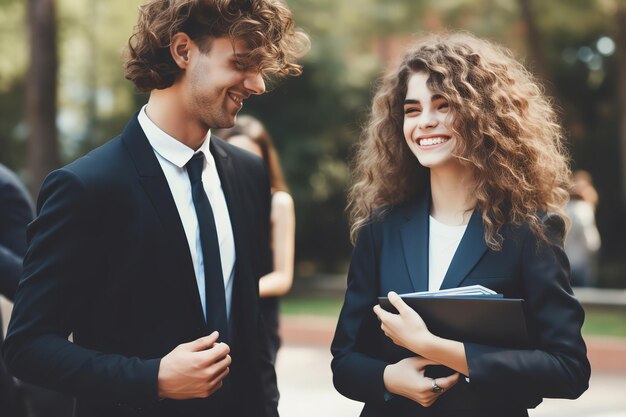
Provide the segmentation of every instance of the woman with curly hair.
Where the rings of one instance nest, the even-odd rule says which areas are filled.
[[[352,238],[356,241],[348,276],[348,287],[332,346],[334,385],[344,396],[366,403],[361,416],[525,416],[546,397],[575,398],[587,389],[590,369],[580,331],[585,314],[569,288],[569,266],[563,247],[569,169],[555,112],[533,77],[503,48],[467,34],[431,35],[413,44],[396,70],[384,78],[375,96],[369,124],[358,147],[354,170],[355,182],[349,193]],[[426,323],[396,293],[443,289],[481,284],[509,298],[524,298],[526,319],[531,335],[531,348],[505,348],[442,338],[430,332]],[[436,364],[449,368],[448,376],[433,379],[425,376],[425,366]],[[388,296],[400,314],[387,313],[378,306],[377,296]]]

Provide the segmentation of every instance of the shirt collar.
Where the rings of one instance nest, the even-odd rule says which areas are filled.
[[[162,157],[178,167],[182,169],[195,153],[200,152],[204,153],[206,161],[212,163],[213,159],[210,150],[210,142],[211,132],[209,130],[205,139],[198,151],[195,151],[175,138],[165,132],[160,128],[147,116],[146,109],[146,105],[144,105],[138,115],[138,120],[152,148]]]

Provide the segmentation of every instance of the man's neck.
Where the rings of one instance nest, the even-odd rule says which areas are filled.
[[[205,140],[208,131],[208,127],[201,124],[197,119],[190,115],[184,103],[180,102],[180,94],[176,94],[174,90],[179,87],[175,85],[163,90],[152,90],[148,103],[146,107],[146,113],[150,120],[162,130],[185,145],[195,150],[199,149]]]

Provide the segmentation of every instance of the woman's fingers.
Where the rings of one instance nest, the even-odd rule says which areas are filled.
[[[401,298],[397,293],[392,291],[388,293],[388,298],[393,306],[394,306],[401,316],[402,315],[408,313],[415,313]],[[375,305],[373,309],[375,313],[381,321],[383,321],[396,315],[385,310],[379,305]]]
[[[406,313],[413,312],[413,311],[402,299],[398,294],[392,291],[391,290],[388,294],[388,298],[392,305],[396,308],[400,315],[402,315]]]
[[[437,386],[441,388],[442,389],[439,393],[443,392],[453,387],[459,381],[460,375],[459,373],[456,373],[449,376],[440,378],[437,378],[433,381],[436,385],[433,384],[433,387]]]
[[[375,313],[379,320],[381,320],[381,314],[385,312],[384,311],[378,304],[373,307],[374,314]]]

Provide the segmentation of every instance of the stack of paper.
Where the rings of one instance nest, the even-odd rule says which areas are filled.
[[[443,296],[447,297],[468,296],[482,296],[482,295],[503,297],[494,291],[481,285],[472,285],[470,286],[453,288],[434,291],[426,291],[410,293],[400,294],[401,297],[438,297]]]

